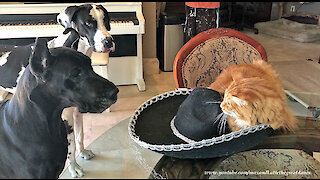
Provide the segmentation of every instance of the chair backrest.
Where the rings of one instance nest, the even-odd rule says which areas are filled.
[[[265,50],[262,45],[250,37],[238,31],[227,28],[213,28],[199,34],[191,39],[180,49],[175,58],[173,72],[176,85],[177,88],[185,87],[189,88],[200,87],[208,87],[224,69],[233,64],[246,63],[252,63],[253,60],[261,59],[267,61],[267,55]]]

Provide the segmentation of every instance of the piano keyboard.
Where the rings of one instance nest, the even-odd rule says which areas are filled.
[[[110,11],[109,16],[111,20],[111,23],[130,23],[130,25],[139,25],[139,22],[137,18],[136,19],[136,14],[133,12],[126,13],[118,12],[111,12]]]
[[[57,24],[57,22],[56,18],[58,14],[56,13],[52,14],[4,14],[0,15],[0,24],[1,26],[8,25],[8,26],[13,25],[33,25],[52,24]]]
[[[70,5],[78,5],[76,4],[68,4],[70,3],[60,4],[53,3],[47,5],[43,4],[5,5],[0,5],[0,9],[6,8],[14,8],[20,6],[15,13],[11,11],[9,12],[0,12],[0,38],[20,38],[43,37],[53,37],[57,36],[63,32],[63,27],[57,23],[56,16],[66,7]],[[124,6],[120,3],[101,3],[109,11],[111,29],[110,33],[111,35],[130,34],[144,34],[144,19],[142,13],[134,8],[130,9],[127,8],[133,3],[129,3],[129,6]],[[41,12],[34,10],[34,14],[32,14],[31,8],[37,9],[41,8],[45,11],[47,7],[48,13]],[[23,12],[27,14],[18,14]],[[135,11],[133,12],[126,12],[128,11]],[[121,9],[117,8],[121,7]],[[57,11],[54,13],[52,12]]]
[[[40,24],[35,25],[17,25],[11,26],[13,25],[0,26],[0,39],[18,38],[22,38],[41,37],[55,37],[59,35],[63,32],[64,28],[60,25],[56,24]],[[139,26],[135,26],[132,24],[134,23],[129,21],[125,23],[117,21],[115,22],[110,22],[111,30],[108,32],[112,35],[131,34],[139,34],[136,32],[141,32],[141,28]],[[130,31],[127,30],[130,29]]]
[[[4,26],[6,25],[10,26],[19,25],[58,25],[58,23],[56,19],[58,14],[59,13],[55,13],[53,14],[4,14],[0,15],[0,26]],[[110,12],[109,15],[111,23],[112,24],[116,24],[116,25],[120,24],[131,25],[139,25],[139,21],[136,17],[134,12],[128,13],[122,12],[124,13],[114,12]]]

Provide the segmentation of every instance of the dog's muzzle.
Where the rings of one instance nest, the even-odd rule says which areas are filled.
[[[106,91],[101,94],[96,98],[94,103],[93,104],[85,103],[81,103],[79,110],[82,113],[88,113],[86,112],[93,113],[101,113],[108,108],[117,101],[117,95],[120,89],[116,88],[114,90],[110,91]]]
[[[103,51],[104,53],[112,51],[112,52],[115,51],[115,45],[114,41],[112,37],[108,37],[103,40],[102,41],[103,47]]]

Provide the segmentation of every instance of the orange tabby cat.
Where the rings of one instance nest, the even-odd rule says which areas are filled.
[[[286,105],[286,96],[279,78],[277,74],[268,63],[262,60],[252,62],[252,64],[246,64],[232,65],[224,70],[222,72],[217,78],[209,87],[210,88],[218,91],[225,96],[220,106],[224,113],[228,115],[227,122],[232,131],[237,131],[241,129],[260,124],[269,124],[274,129],[283,128],[293,132],[296,127],[297,120],[291,111]]]

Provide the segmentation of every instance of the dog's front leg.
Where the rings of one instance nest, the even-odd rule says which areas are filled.
[[[90,150],[88,150],[84,149],[84,145],[83,142],[84,138],[83,129],[83,114],[80,113],[78,109],[79,108],[74,108],[73,114],[74,122],[74,131],[75,135],[76,143],[77,150],[79,154],[82,158],[86,160],[90,159],[94,157],[94,153]]]
[[[73,107],[64,109],[62,115],[62,119],[67,120],[68,124],[68,133],[67,137],[68,141],[68,153],[67,157],[69,165],[68,169],[72,177],[81,177],[85,174],[84,173],[82,169],[77,163],[75,158],[75,154],[76,150],[75,149],[76,147],[75,142],[75,138],[74,131],[72,125],[74,124],[73,113]]]

